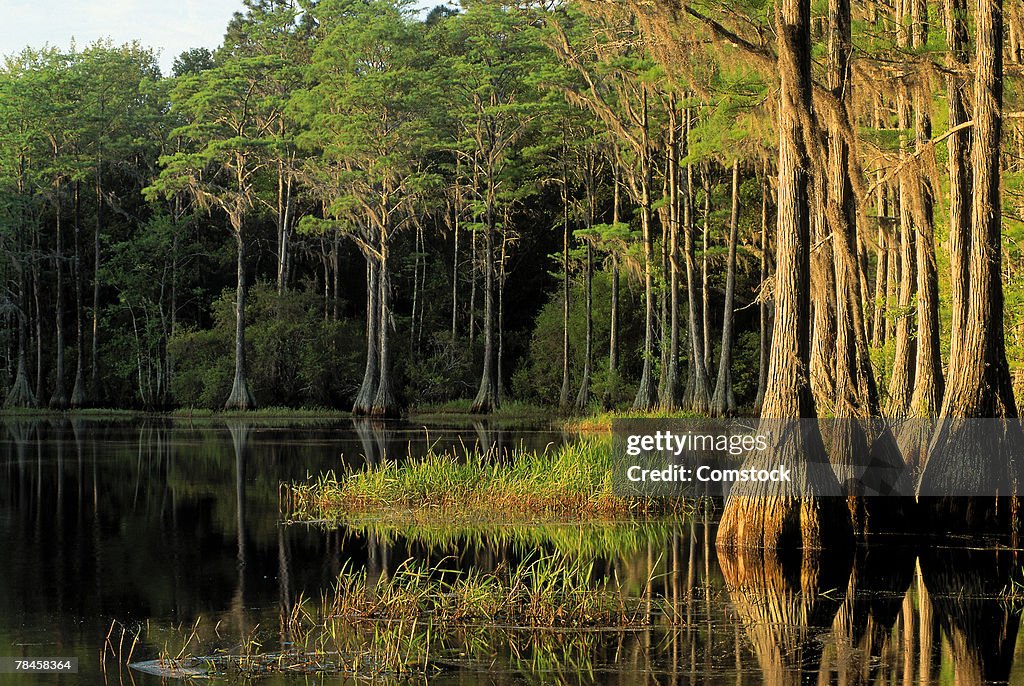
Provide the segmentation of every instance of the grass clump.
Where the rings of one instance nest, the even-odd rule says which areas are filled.
[[[641,599],[625,595],[615,582],[595,573],[593,564],[560,554],[530,556],[517,563],[506,563],[493,571],[461,571],[445,567],[448,558],[433,566],[409,558],[390,575],[373,580],[364,571],[343,570],[334,588],[324,593],[319,602],[301,599],[283,619],[276,637],[256,626],[239,644],[226,638],[217,625],[197,623],[168,632],[148,626],[128,637],[133,651],[109,651],[116,665],[167,678],[237,677],[250,678],[274,674],[335,674],[375,680],[429,676],[448,669],[491,669],[499,652],[549,665],[553,656],[574,654],[582,661],[593,652],[595,638],[602,633],[636,632],[652,625]],[[162,644],[157,659],[131,663],[131,655],[139,641],[144,644]],[[111,647],[125,643],[124,632],[120,641],[108,642]]]
[[[686,419],[699,418],[703,416],[689,411],[679,410],[668,411],[662,410],[645,411],[631,410],[612,410],[590,415],[569,418],[563,424],[563,430],[576,433],[611,433],[613,421],[620,419]]]
[[[636,602],[627,603],[622,594],[596,577],[592,563],[580,558],[556,553],[551,555],[529,556],[517,564],[504,564],[495,571],[486,572],[475,569],[464,572],[407,559],[388,579],[370,583],[365,573],[341,576],[331,599],[325,602],[324,614],[329,617],[356,620],[419,620],[445,626],[503,625],[518,628],[619,627],[636,625],[640,613]]]
[[[444,516],[444,522],[463,521],[541,522],[631,518],[685,510],[683,503],[652,499],[623,498],[612,492],[612,446],[609,440],[589,439],[542,451],[516,450],[502,456],[493,451],[462,456],[448,453],[429,453],[425,458],[401,464],[391,461],[337,477],[333,472],[284,487],[284,506],[290,518],[301,520],[350,521],[355,518],[379,516],[387,523],[425,523]]]

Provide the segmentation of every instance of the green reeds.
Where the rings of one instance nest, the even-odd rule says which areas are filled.
[[[379,515],[388,523],[424,524],[433,521],[465,521],[538,522],[619,519],[689,511],[685,503],[663,499],[624,498],[613,494],[611,441],[606,439],[585,439],[552,450],[532,451],[519,449],[505,455],[490,452],[461,455],[432,452],[420,459],[401,464],[388,460],[376,466],[338,476],[332,472],[283,487],[283,508],[288,517],[299,520],[340,520]]]

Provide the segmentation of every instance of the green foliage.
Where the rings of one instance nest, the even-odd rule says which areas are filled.
[[[628,288],[624,277],[620,289],[620,368],[618,378],[611,378],[608,371],[608,351],[611,323],[610,315],[611,281],[609,272],[597,271],[593,280],[593,299],[594,341],[591,388],[597,397],[618,404],[628,401],[635,391],[625,379],[632,379],[642,363],[636,342],[642,340],[642,309],[638,292]],[[527,356],[512,377],[512,390],[515,397],[534,402],[551,404],[557,402],[561,385],[562,372],[563,302],[560,292],[543,306],[534,323]],[[586,334],[585,299],[582,284],[573,283],[570,293],[570,375],[574,385],[578,383],[583,368]]]
[[[353,385],[359,376],[363,352],[362,327],[358,322],[325,320],[321,301],[307,293],[292,290],[280,297],[268,286],[260,284],[251,289],[249,296],[247,339],[247,355],[249,362],[249,379],[256,397],[272,398],[274,404],[291,407],[304,406],[340,407],[348,403],[354,390]],[[214,305],[214,328],[207,330],[187,329],[170,339],[169,352],[177,370],[170,388],[175,401],[188,407],[219,408],[231,387],[234,367],[232,342],[234,334],[233,291],[226,291]]]

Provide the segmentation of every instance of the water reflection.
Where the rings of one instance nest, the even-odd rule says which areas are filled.
[[[366,570],[370,579],[389,579],[408,558],[464,570],[496,571],[539,552],[563,553],[593,564],[593,583],[622,589],[623,596],[639,601],[639,625],[628,629],[559,633],[510,628],[466,630],[456,638],[461,657],[433,683],[822,683],[1016,683],[1024,678],[1016,653],[1021,609],[1004,592],[1021,580],[1018,554],[989,541],[922,541],[915,537],[872,537],[847,558],[806,555],[782,557],[751,551],[716,553],[714,512],[705,508],[689,521],[542,526],[483,526],[452,528],[441,517],[416,527],[311,527],[280,524],[278,484],[313,473],[393,459],[414,459],[432,445],[437,449],[506,448],[523,441],[533,449],[564,439],[558,432],[511,430],[492,425],[419,427],[362,421],[299,426],[216,421],[107,423],[82,419],[6,417],[0,439],[0,639],[1,655],[78,655],[82,670],[75,683],[103,683],[97,657],[113,618],[142,634],[138,657],[152,657],[200,618],[203,638],[229,652],[254,638],[267,647],[292,642],[296,607],[328,590],[340,573]],[[133,675],[138,683],[157,683],[153,676]],[[15,677],[0,676],[0,684],[15,683]]]

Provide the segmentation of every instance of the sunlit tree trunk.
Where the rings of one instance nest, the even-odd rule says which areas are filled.
[[[731,368],[736,277],[736,268],[739,216],[739,162],[738,158],[733,161],[732,170],[730,231],[729,233],[726,284],[723,308],[723,324],[718,372],[715,390],[711,403],[711,413],[720,416],[736,412],[736,401],[733,393]]]
[[[718,532],[718,547],[788,547],[810,549],[849,544],[852,529],[845,500],[837,497],[841,489],[826,457],[820,433],[815,424],[805,431],[785,430],[786,422],[817,416],[808,373],[810,359],[809,302],[810,279],[809,154],[805,141],[817,133],[806,130],[814,123],[811,94],[810,0],[777,0],[776,25],[780,81],[775,323],[765,399],[760,429],[767,433],[772,450],[748,454],[745,467],[784,463],[793,466],[791,488],[768,491],[766,485],[739,481],[729,493]]]

